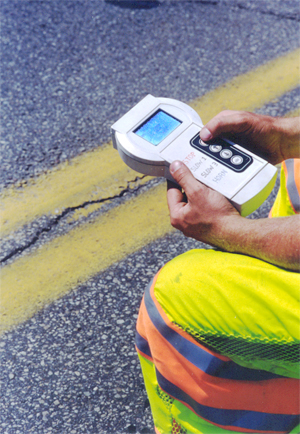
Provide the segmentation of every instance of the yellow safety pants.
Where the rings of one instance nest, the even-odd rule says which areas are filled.
[[[299,341],[300,337],[299,310],[300,275],[248,256],[211,250],[192,250],[172,260],[162,268],[147,288],[141,306],[137,324],[136,345],[149,398],[156,432],[160,434],[191,433],[202,434],[241,433],[299,433]],[[299,210],[299,186],[295,181],[299,165],[298,160],[288,160],[283,166],[281,176],[281,187],[270,215],[274,217],[291,215]]]

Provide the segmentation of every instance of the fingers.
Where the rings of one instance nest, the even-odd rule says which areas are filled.
[[[208,232],[212,230],[212,223],[216,220],[215,216],[218,214],[220,216],[232,214],[232,209],[237,212],[223,195],[210,189],[195,178],[192,173],[184,163],[179,161],[174,161],[170,166],[170,173],[178,185],[169,182],[167,195],[170,214],[170,221],[172,226],[180,230],[186,235],[205,242]],[[183,194],[180,187],[184,189],[185,194]]]
[[[184,194],[183,194],[180,186],[168,180],[167,185],[167,199],[170,213],[177,207],[181,204],[184,205],[185,200],[184,199]]]
[[[199,185],[200,185],[186,165],[180,161],[174,161],[170,166],[170,172],[175,181],[183,188],[187,196],[189,197],[192,192],[197,189],[199,189]]]
[[[209,121],[202,129],[200,133],[201,140],[208,141],[222,135],[231,134],[237,134],[243,132],[248,129],[252,119],[251,120],[252,113],[227,110],[223,111]]]
[[[180,224],[179,224],[185,213],[190,207],[191,203],[197,202],[196,197],[200,190],[207,188],[195,179],[191,172],[184,163],[175,160],[170,167],[170,172],[172,176],[177,183],[177,185],[173,183],[168,183],[168,190],[167,195],[168,205],[170,213],[171,223],[175,228],[181,228]],[[180,187],[184,190],[183,194]]]

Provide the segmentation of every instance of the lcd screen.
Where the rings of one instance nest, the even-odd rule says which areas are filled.
[[[162,110],[158,110],[140,126],[134,131],[134,133],[151,143],[152,145],[156,146],[163,140],[182,123],[182,122],[173,117]]]

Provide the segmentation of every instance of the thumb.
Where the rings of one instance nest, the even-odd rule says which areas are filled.
[[[188,168],[183,162],[179,161],[175,160],[177,161],[172,162],[169,169],[171,174],[174,179],[184,190],[187,195],[188,195],[188,193],[197,188],[199,188],[199,183]]]

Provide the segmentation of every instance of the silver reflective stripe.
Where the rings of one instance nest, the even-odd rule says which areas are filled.
[[[293,207],[296,212],[300,212],[300,198],[299,194],[295,180],[294,165],[294,159],[290,159],[285,161],[286,166],[287,170],[287,175],[286,185],[288,193],[291,203]]]

